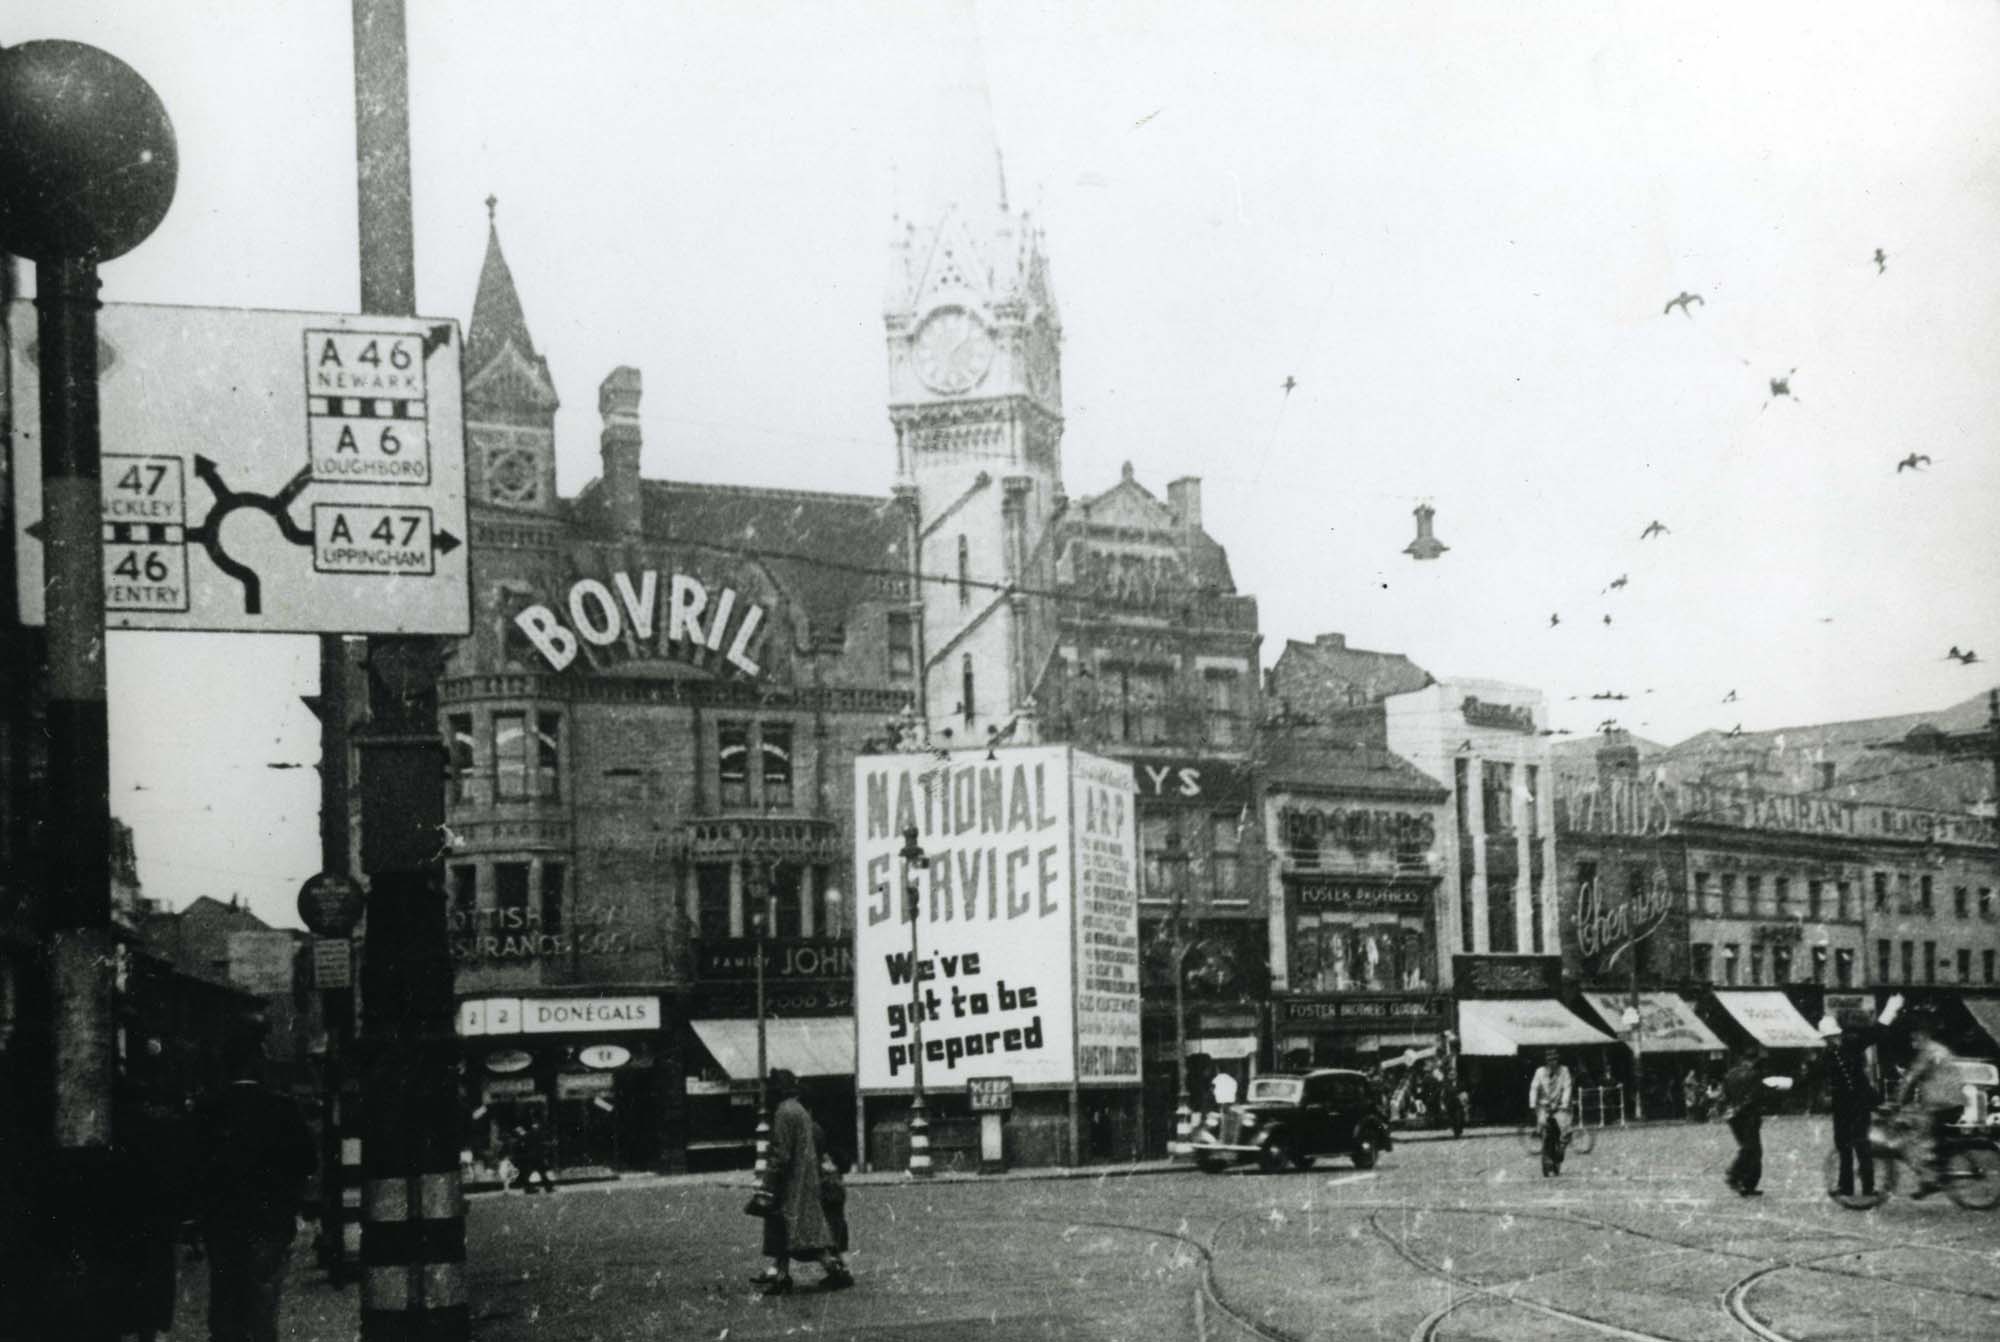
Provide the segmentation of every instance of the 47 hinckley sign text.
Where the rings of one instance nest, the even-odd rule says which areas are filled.
[[[1134,782],[1130,766],[1062,747],[1024,747],[954,754],[869,756],[856,759],[856,908],[854,961],[858,1085],[865,1094],[911,1090],[920,1055],[927,1088],[956,1089],[972,1076],[1006,1073],[1021,1090],[1136,1085],[1141,1077]],[[928,865],[913,866],[901,856],[905,830],[915,828]],[[916,887],[914,955],[908,888]]]

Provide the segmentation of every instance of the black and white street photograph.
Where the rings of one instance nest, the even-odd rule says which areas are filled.
[[[2000,7],[1986,0],[1429,0],[0,0],[0,1342],[1980,1342],[2000,1336],[2000,121]]]

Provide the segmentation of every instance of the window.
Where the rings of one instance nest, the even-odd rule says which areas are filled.
[[[1978,902],[1979,916],[1985,920],[1991,920],[1994,916],[1993,890],[1989,887],[1980,887],[1978,893]]]
[[[1900,943],[1902,974],[1901,982],[1905,984],[1911,984],[1916,982],[1914,967],[1914,945],[1912,941],[1905,940]]]
[[[1984,982],[1989,984],[1995,982],[1996,958],[1996,952],[1992,949],[1982,950],[1982,977]]]
[[[1710,873],[1696,870],[1693,874],[1693,908],[1696,913],[1704,915],[1716,912],[1711,906],[1711,901],[1714,895],[1711,885]]]
[[[1957,981],[1962,984],[1972,982],[1972,970],[1971,951],[1967,948],[1959,948],[1956,953]]]
[[[1858,912],[1853,903],[1852,881],[1843,880],[1836,883],[1837,903],[1837,918],[1844,920],[1858,918]]]
[[[967,724],[971,724],[977,712],[975,678],[973,664],[970,654],[963,654],[961,661],[961,713],[963,721]]]
[[[1920,879],[1920,889],[1919,906],[1921,911],[1926,915],[1933,915],[1935,911],[1933,877],[1929,874],[1923,874]]]
[[[526,714],[519,712],[501,712],[493,715],[493,748],[496,798],[502,800],[524,799],[528,794],[528,745],[526,735]]]
[[[1219,902],[1240,903],[1246,899],[1240,884],[1240,846],[1241,833],[1238,814],[1219,812],[1210,817],[1211,844],[1212,897]]]
[[[970,604],[970,581],[969,544],[965,535],[961,534],[957,538],[957,582],[959,603],[962,608]]]
[[[529,906],[529,864],[518,862],[502,862],[494,865],[496,896],[496,907],[503,912],[516,910],[525,911]],[[508,926],[503,918],[502,927]]]
[[[1514,954],[1519,948],[1516,921],[1516,879],[1513,875],[1501,876],[1489,875],[1488,886],[1489,949],[1496,954]]]
[[[1790,916],[1791,883],[1788,877],[1781,876],[1775,878],[1773,884],[1773,914],[1779,918],[1785,918]]]
[[[469,714],[451,714],[447,719],[450,778],[450,796],[453,801],[467,801],[470,797],[470,783],[474,772],[475,762],[473,717]]]
[[[1833,787],[1837,772],[1837,763],[1833,761],[1821,761],[1816,764],[1817,784],[1819,789],[1824,790]]]
[[[777,863],[770,870],[768,892],[772,902],[772,919],[771,936],[782,939],[795,939],[803,936],[802,877],[802,868],[793,863]]]
[[[1147,744],[1160,743],[1166,740],[1166,703],[1168,695],[1168,675],[1160,670],[1146,669],[1129,672],[1126,717],[1127,740]]]
[[[541,870],[540,892],[543,928],[548,933],[559,933],[564,925],[564,906],[566,869],[564,863],[544,861]]]
[[[1792,982],[1792,951],[1790,947],[1782,945],[1772,945],[1771,950],[1772,972],[1772,982],[1780,986]]]
[[[832,884],[832,867],[818,866],[812,869],[815,876],[812,901],[815,934],[821,938],[840,939],[848,934],[842,903],[837,890]]]
[[[1472,953],[1476,950],[1477,909],[1474,898],[1474,875],[1468,854],[1461,854],[1459,877],[1459,893],[1462,945],[1465,952]],[[1580,863],[1579,870],[1582,882],[1587,885],[1594,877],[1594,864]]]
[[[493,716],[493,733],[496,798],[503,800],[521,800],[531,798],[552,798],[558,795],[560,756],[560,714],[540,713],[534,715],[534,738],[529,738],[529,716],[522,712],[500,712]]]
[[[1891,955],[1892,950],[1890,941],[1883,939],[1876,942],[1877,958],[1877,984],[1886,985],[1893,982]]]
[[[1904,872],[1896,875],[1897,898],[1896,902],[1897,912],[1906,914],[1914,911],[1910,873]]]
[[[477,869],[473,864],[453,865],[450,869],[451,906],[454,914],[471,915],[477,908]],[[466,925],[470,926],[469,916]]]
[[[1488,761],[1482,769],[1482,814],[1485,834],[1499,836],[1513,831],[1512,800],[1512,783],[1513,767],[1507,764]]]
[[[1761,874],[1751,874],[1746,877],[1745,911],[1749,917],[1760,917],[1764,912],[1763,878]]]
[[[1888,907],[1888,874],[1879,871],[1872,874],[1873,890],[1873,911],[1880,913],[1886,911]]]
[[[887,617],[888,675],[893,680],[905,680],[913,678],[915,669],[914,621],[908,612],[890,612]]]
[[[1962,920],[1967,919],[1970,914],[1970,892],[1968,887],[1962,886],[1956,886],[1953,893],[1955,917]]]
[[[793,804],[793,731],[790,723],[762,723],[760,734],[760,754],[764,805],[768,808],[790,808]]]
[[[1461,757],[1454,760],[1454,775],[1455,801],[1458,831],[1462,834],[1469,833],[1469,773],[1470,761]]]
[[[1765,981],[1765,947],[1761,945],[1753,945],[1750,950],[1750,985],[1755,986],[1763,985]]]
[[[718,723],[718,747],[717,756],[720,804],[725,807],[746,807],[750,804],[749,785],[749,729],[747,724],[738,722]]]
[[[1139,815],[1138,834],[1144,871],[1144,893],[1147,901],[1167,903],[1173,900],[1178,873],[1173,869],[1182,864],[1177,860],[1169,860],[1166,855],[1169,850],[1168,834],[1172,826],[1169,817],[1155,813]]]
[[[1822,918],[1823,908],[1824,882],[1820,880],[1809,880],[1807,890],[1807,918],[1817,921]]]
[[[1726,872],[1721,875],[1721,912],[1724,917],[1734,916],[1739,912],[1737,894],[1737,874],[1732,872]]]
[[[1736,986],[1739,982],[1739,947],[1733,943],[1723,947],[1723,981],[1728,986]]]
[[[1217,745],[1232,745],[1237,737],[1237,691],[1238,677],[1235,672],[1210,669],[1204,675],[1210,741]]]
[[[1937,980],[1937,942],[1927,939],[1924,943],[1924,981],[1928,984],[1934,984]]]
[[[1854,951],[1850,948],[1841,948],[1835,951],[1835,972],[1837,984],[1842,987],[1852,987],[1854,982]]]
[[[1713,982],[1712,945],[1696,942],[1690,946],[1691,970],[1695,981],[1703,983]]]
[[[727,865],[705,864],[696,867],[697,903],[696,930],[698,937],[705,941],[719,941],[730,935],[730,874]]]
[[[1525,784],[1523,803],[1525,826],[1530,837],[1539,837],[1541,831],[1539,820],[1539,766],[1527,765],[1524,772]]]
[[[1812,983],[1823,985],[1826,981],[1826,974],[1828,958],[1828,948],[1824,946],[1814,946],[1812,950]]]

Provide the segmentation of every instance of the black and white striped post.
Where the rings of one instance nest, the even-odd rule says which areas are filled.
[[[933,1176],[924,1077],[923,1012],[919,992],[914,989],[919,952],[918,933],[921,898],[919,884],[910,873],[928,868],[930,861],[918,842],[919,832],[914,826],[903,831],[905,842],[900,854],[905,864],[906,909],[910,923],[911,939],[913,1046],[913,1092],[909,1131],[909,1176],[924,1179]]]

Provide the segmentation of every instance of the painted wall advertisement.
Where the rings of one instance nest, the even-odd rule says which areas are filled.
[[[958,1089],[974,1076],[1007,1075],[1022,1089],[1137,1085],[1140,1071],[1135,788],[1131,767],[1063,747],[1024,747],[943,754],[865,756],[856,760],[854,983],[858,1036],[857,1085],[865,1093],[908,1093],[921,1049],[925,1089]],[[903,859],[904,830],[915,827],[924,858],[914,864]],[[909,888],[915,889],[915,937],[913,942]]]

